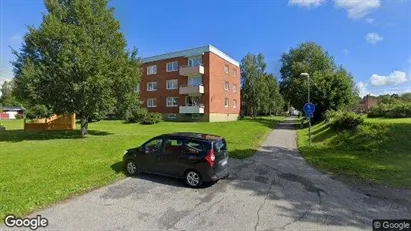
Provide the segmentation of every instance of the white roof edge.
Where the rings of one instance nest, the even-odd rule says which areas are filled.
[[[229,56],[220,50],[215,47],[211,45],[205,45],[207,46],[203,46],[195,48],[187,49],[180,51],[172,52],[154,56],[148,57],[142,59],[143,63],[145,63],[157,61],[167,59],[184,56],[188,57],[189,56],[193,56],[200,55],[205,52],[211,52],[215,54],[236,66],[239,67],[239,62]]]

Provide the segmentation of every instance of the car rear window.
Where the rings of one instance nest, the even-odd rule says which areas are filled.
[[[191,140],[187,140],[185,146],[185,151],[189,154],[200,154],[206,152],[207,152],[207,150],[206,146],[203,142],[199,141]]]
[[[222,152],[227,150],[226,145],[226,143],[224,139],[222,140],[221,140],[214,142],[214,150],[217,152]]]

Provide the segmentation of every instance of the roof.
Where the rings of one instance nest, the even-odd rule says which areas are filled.
[[[178,132],[176,133],[164,134],[160,136],[170,136],[177,137],[192,138],[206,140],[221,140],[223,137],[217,135],[200,133],[184,132]]]
[[[19,111],[24,110],[22,111],[26,110],[24,107],[16,106],[4,106],[3,109],[3,111]]]
[[[215,47],[211,45],[205,45],[207,46],[196,47],[198,48],[184,49],[186,50],[172,52],[158,55],[144,58],[142,59],[143,63],[153,62],[156,61],[173,58],[180,57],[189,57],[201,55],[206,52],[211,52],[226,60],[236,66],[239,67],[239,62],[229,56],[220,50]]]

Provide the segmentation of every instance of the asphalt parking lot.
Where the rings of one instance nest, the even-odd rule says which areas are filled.
[[[229,159],[231,176],[212,185],[197,189],[187,188],[181,180],[144,174],[134,178],[127,178],[111,185],[72,199],[31,215],[40,214],[49,220],[48,230],[249,230],[372,230],[372,219],[381,218],[410,218],[411,210],[411,202],[364,193],[314,169],[305,162],[296,149],[296,135],[291,121],[287,120],[272,132],[254,157],[244,160]]]

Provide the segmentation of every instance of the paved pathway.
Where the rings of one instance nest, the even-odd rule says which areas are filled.
[[[249,230],[371,230],[371,222],[373,218],[411,218],[411,204],[403,201],[392,200],[364,194],[310,167],[296,150],[296,132],[291,120],[285,120],[268,137],[254,157],[246,160],[230,160],[231,176],[209,187],[200,189],[188,189],[178,180],[148,175],[143,175],[137,178],[128,178],[109,186],[105,187],[31,215],[39,214],[49,219],[49,230]]]

